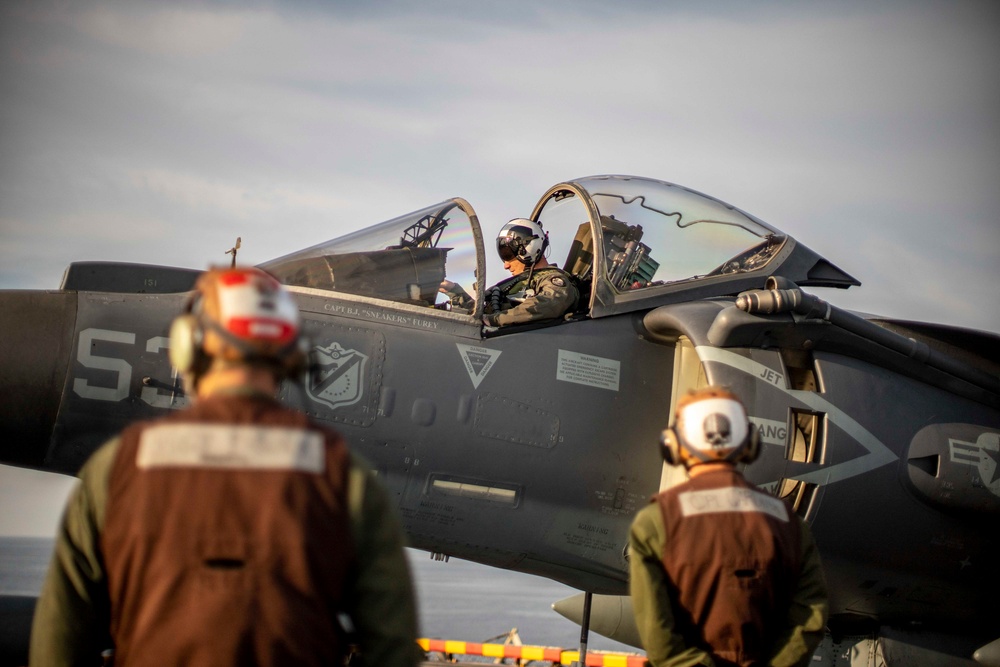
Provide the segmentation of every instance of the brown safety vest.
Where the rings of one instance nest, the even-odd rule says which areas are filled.
[[[100,540],[108,577],[116,664],[253,665],[340,665],[346,649],[337,615],[346,608],[347,584],[355,557],[347,506],[348,451],[341,437],[267,397],[225,396],[198,401],[192,408],[157,421],[138,424],[126,429],[110,477],[106,521]]]
[[[677,629],[689,646],[696,646],[711,653],[718,664],[749,666],[767,658],[785,621],[801,570],[801,531],[798,517],[780,500],[757,490],[733,469],[716,471],[697,476],[683,484],[663,492],[656,497],[664,519],[665,534],[662,561],[670,582],[669,592]]]

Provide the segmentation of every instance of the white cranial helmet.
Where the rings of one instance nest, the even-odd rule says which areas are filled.
[[[759,451],[759,437],[755,425],[749,422],[746,410],[741,401],[733,393],[718,387],[705,387],[681,397],[678,402],[674,425],[664,431],[661,439],[662,453],[668,464],[691,466],[710,462],[749,463],[757,458]]]
[[[548,238],[540,223],[524,218],[516,218],[504,225],[497,237],[497,248],[500,258],[505,262],[514,259],[521,261],[525,266],[531,266],[539,260],[548,246]]]

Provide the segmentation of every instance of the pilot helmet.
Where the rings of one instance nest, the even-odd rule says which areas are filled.
[[[679,398],[673,425],[664,430],[661,439],[661,451],[666,462],[672,465],[683,465],[688,468],[699,464],[717,462],[740,463],[750,463],[756,459],[759,453],[759,434],[755,425],[749,421],[745,407],[736,395],[721,387],[708,386],[689,393]]]
[[[184,313],[175,319],[170,332],[170,359],[175,368],[184,376],[191,376],[195,388],[199,378],[215,365],[260,365],[272,370],[279,379],[298,379],[306,370],[307,346],[301,334],[301,322],[298,308],[290,293],[271,275],[258,268],[212,268],[202,274],[196,282],[193,295]]]
[[[505,262],[516,259],[526,266],[531,266],[539,260],[548,246],[548,238],[540,223],[524,218],[517,218],[506,223],[499,233],[496,240],[498,253],[501,259]]]

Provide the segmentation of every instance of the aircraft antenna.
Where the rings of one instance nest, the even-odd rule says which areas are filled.
[[[236,264],[237,257],[237,253],[241,246],[241,237],[237,237],[235,245],[231,249],[227,250],[225,254],[232,254],[231,268],[235,268]]]

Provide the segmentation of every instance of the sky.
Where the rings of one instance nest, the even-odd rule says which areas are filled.
[[[528,215],[547,187],[564,180],[604,173],[641,175],[684,185],[735,205],[795,237],[861,281],[861,288],[816,291],[819,296],[850,310],[1000,332],[1000,4],[993,2],[735,2],[571,1],[273,2],[32,2],[5,2],[0,12],[0,288],[55,289],[72,260],[110,260],[202,268],[227,261],[226,251],[241,237],[241,262],[259,263],[458,195],[475,206],[488,241],[508,218]]]

